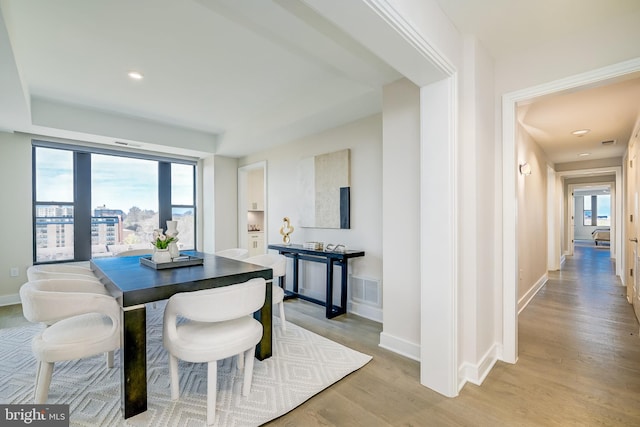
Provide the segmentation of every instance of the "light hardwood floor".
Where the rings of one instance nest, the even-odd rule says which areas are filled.
[[[568,259],[560,272],[551,272],[549,281],[519,317],[519,361],[514,365],[498,362],[480,387],[468,383],[456,398],[446,398],[420,385],[418,363],[378,347],[380,324],[348,314],[332,320],[324,319],[324,308],[302,301],[286,301],[287,320],[373,357],[371,362],[287,414],[266,425],[271,426],[564,426],[640,426],[640,349],[639,328],[631,307],[626,301],[623,288],[614,274],[614,266],[606,249],[577,247],[575,256]],[[0,328],[25,322],[16,308],[1,308]]]
[[[374,357],[370,363],[286,415],[268,424],[272,426],[600,426],[640,426],[640,350],[639,327],[631,307],[627,302],[607,249],[576,248],[576,255],[568,259],[560,272],[549,272],[550,280],[519,317],[519,361],[514,365],[498,362],[481,386],[467,384],[456,398],[446,398],[419,385],[419,364],[378,347],[380,325],[349,315],[326,321],[316,306],[302,302],[286,302],[287,320]]]

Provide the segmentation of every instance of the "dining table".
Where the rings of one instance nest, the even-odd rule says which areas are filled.
[[[90,260],[90,267],[121,307],[121,323],[122,333],[120,357],[121,363],[121,408],[125,419],[147,411],[146,304],[168,299],[176,293],[195,291],[231,285],[244,282],[254,278],[262,278],[267,279],[265,305],[253,316],[263,324],[263,337],[256,347],[256,357],[261,360],[271,357],[272,333],[272,269],[233,259],[195,251],[181,251],[181,259],[166,265],[153,263],[150,255],[96,258]]]

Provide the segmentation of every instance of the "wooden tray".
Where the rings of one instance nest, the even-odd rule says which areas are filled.
[[[196,257],[187,255],[181,255],[184,259],[163,263],[157,263],[153,261],[151,254],[146,256],[141,256],[139,260],[141,264],[158,270],[163,269],[175,268],[202,265],[204,259]]]

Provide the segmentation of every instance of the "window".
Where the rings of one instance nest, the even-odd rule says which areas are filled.
[[[597,226],[611,226],[611,199],[610,195],[597,195],[596,198]]]
[[[611,210],[610,195],[589,195],[587,196],[583,196],[583,226],[611,226]]]
[[[194,185],[195,179],[195,168],[188,165],[171,163],[171,202],[172,210],[171,214],[172,220],[178,221],[178,243],[187,247],[194,247],[195,237],[195,189]]]
[[[591,226],[592,224],[592,196],[588,195],[590,196],[583,196],[583,225],[586,226]]]
[[[74,161],[72,152],[45,148],[39,148],[37,156],[34,157],[34,175],[35,191],[37,196],[34,208],[34,235],[35,261],[74,260],[74,248],[73,244],[74,230],[74,203],[73,192],[74,188],[73,177]]]
[[[166,228],[166,220],[178,220],[179,240],[178,245],[181,250],[195,249],[195,163],[181,160],[147,156],[106,150],[90,150],[84,147],[34,141],[33,155],[34,201],[34,263],[59,261],[86,260],[92,257],[112,256],[122,251],[131,249],[150,248],[151,236],[155,228]]]

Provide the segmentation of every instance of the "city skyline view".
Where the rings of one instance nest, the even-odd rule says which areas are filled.
[[[154,229],[167,227],[160,223],[159,206],[160,192],[171,208],[172,220],[178,220],[179,239],[178,246],[182,249],[194,249],[195,233],[194,165],[163,161],[94,153],[74,157],[74,151],[44,147],[36,147],[34,180],[36,189],[35,219],[37,240],[37,251],[36,258],[40,261],[71,259],[75,258],[74,235],[82,235],[91,240],[91,257],[112,256],[124,250],[151,248],[151,235]],[[75,206],[83,193],[91,198],[91,229],[77,228]],[[164,179],[171,179],[170,187],[159,188],[160,172],[165,173],[170,172]],[[79,189],[74,188],[75,176],[90,176],[90,182],[78,182]],[[84,215],[81,210],[78,219]],[[170,164],[170,171],[165,167]]]

